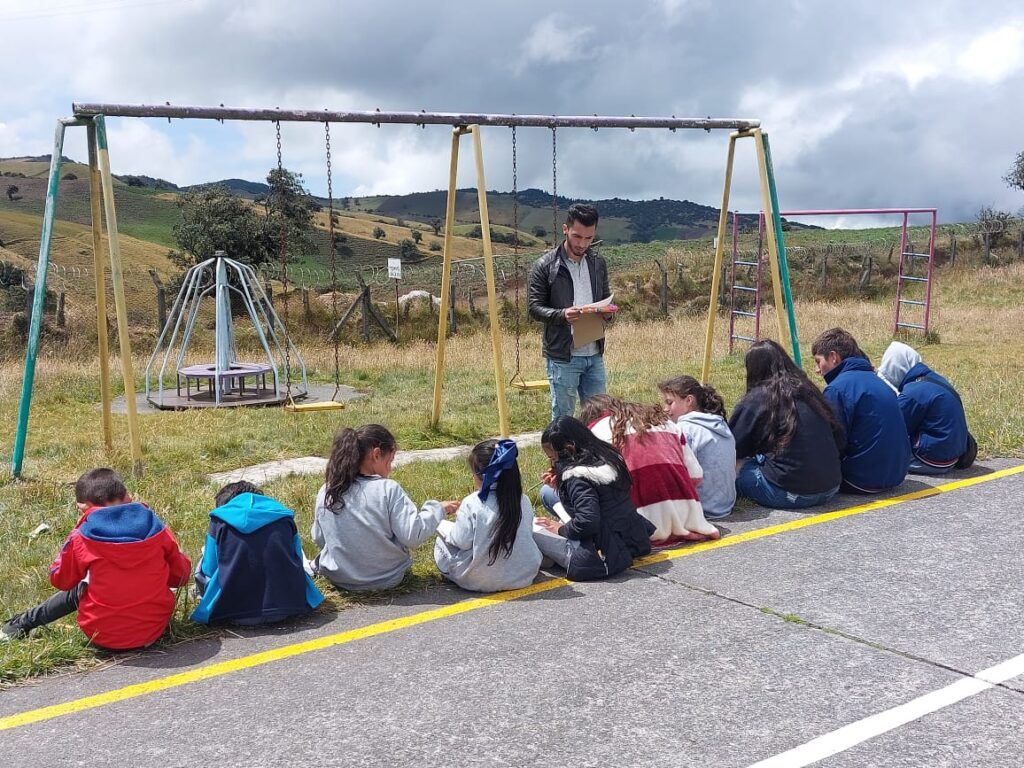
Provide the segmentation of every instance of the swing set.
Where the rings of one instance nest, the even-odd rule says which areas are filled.
[[[278,173],[282,173],[280,125],[283,121],[323,123],[326,132],[330,252],[333,316],[337,320],[337,269],[330,153],[331,123],[430,125],[447,125],[452,129],[434,382],[430,424],[437,427],[441,416],[453,249],[458,163],[461,138],[471,135],[473,144],[499,432],[503,437],[510,434],[503,359],[481,137],[481,127],[511,128],[512,138],[516,369],[508,384],[522,390],[547,388],[547,380],[526,381],[521,373],[519,298],[520,290],[517,127],[545,128],[552,132],[552,237],[557,243],[558,221],[557,174],[557,131],[561,128],[602,128],[730,131],[701,376],[705,383],[709,377],[720,277],[724,254],[736,141],[747,138],[754,139],[771,269],[777,307],[785,307],[788,335],[781,310],[776,313],[779,339],[789,338],[792,354],[799,364],[800,353],[768,136],[754,119],[653,117],[525,115],[505,114],[257,109],[161,105],[73,104],[73,117],[58,120],[50,165],[24,373],[12,459],[12,475],[20,478],[23,466],[58,193],[65,129],[84,126],[87,130],[103,435],[106,450],[113,450],[113,438],[105,282],[106,270],[102,257],[104,217],[134,474],[141,475],[143,466],[125,296],[105,118],[110,117],[262,121],[276,124]],[[337,330],[334,334],[335,397],[327,403],[299,403],[292,397],[287,337],[288,301],[284,301],[286,409],[292,411],[332,410],[344,406],[334,401],[341,386]],[[281,221],[279,251],[282,283],[287,294],[289,262],[285,223]]]

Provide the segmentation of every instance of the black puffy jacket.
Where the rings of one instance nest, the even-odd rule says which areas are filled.
[[[545,324],[542,350],[545,357],[565,362],[572,358],[572,337],[570,325],[565,319],[565,309],[574,305],[574,291],[572,277],[563,263],[563,245],[544,253],[531,267],[528,282],[528,309],[531,317]],[[586,256],[589,262],[593,301],[597,302],[608,297],[610,293],[607,265],[604,259],[592,249],[588,249]],[[604,353],[604,339],[598,341],[600,355]]]
[[[606,463],[596,466],[575,466],[562,471],[558,489],[559,499],[572,519],[559,528],[558,535],[581,542],[581,547],[573,551],[567,569],[567,578],[576,581],[598,580],[615,575],[629,568],[635,558],[651,552],[650,537],[656,527],[638,513],[632,500],[628,483],[623,482],[614,467]]]

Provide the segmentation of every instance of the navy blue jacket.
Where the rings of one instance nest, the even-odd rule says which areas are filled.
[[[933,371],[922,362],[911,368],[900,384],[899,404],[915,455],[924,461],[941,465],[953,463],[966,451],[968,430],[963,405],[951,384],[943,377]]]
[[[197,589],[202,598],[191,616],[191,620],[202,623],[226,622],[249,625],[276,622],[313,609],[323,601],[323,596],[304,571],[301,543],[294,521],[294,513],[275,500],[262,495],[245,493],[237,496],[226,504],[212,511],[203,557],[195,572]]]
[[[867,491],[878,491],[895,487],[904,481],[911,458],[911,447],[896,394],[888,385],[877,376],[871,364],[865,357],[848,357],[824,376],[827,385],[823,393],[831,405],[846,435],[846,447],[842,457],[842,474],[844,480],[859,489]]]

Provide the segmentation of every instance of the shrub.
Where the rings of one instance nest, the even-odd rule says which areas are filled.
[[[373,230],[372,234],[375,239],[382,239],[386,238],[386,233],[384,229],[380,226],[376,226]]]

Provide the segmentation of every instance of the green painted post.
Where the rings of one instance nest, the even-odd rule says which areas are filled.
[[[762,132],[763,145],[765,156],[765,160],[772,210],[782,287],[790,331],[793,354],[796,364],[802,367],[801,353],[800,348],[787,259],[783,234],[778,197],[768,137],[767,133]]]
[[[42,324],[46,290],[46,282],[59,182],[65,126],[64,122],[58,121],[51,160],[36,275],[35,290],[30,325],[18,419],[12,458],[12,473],[14,477],[21,477],[39,341]]]

